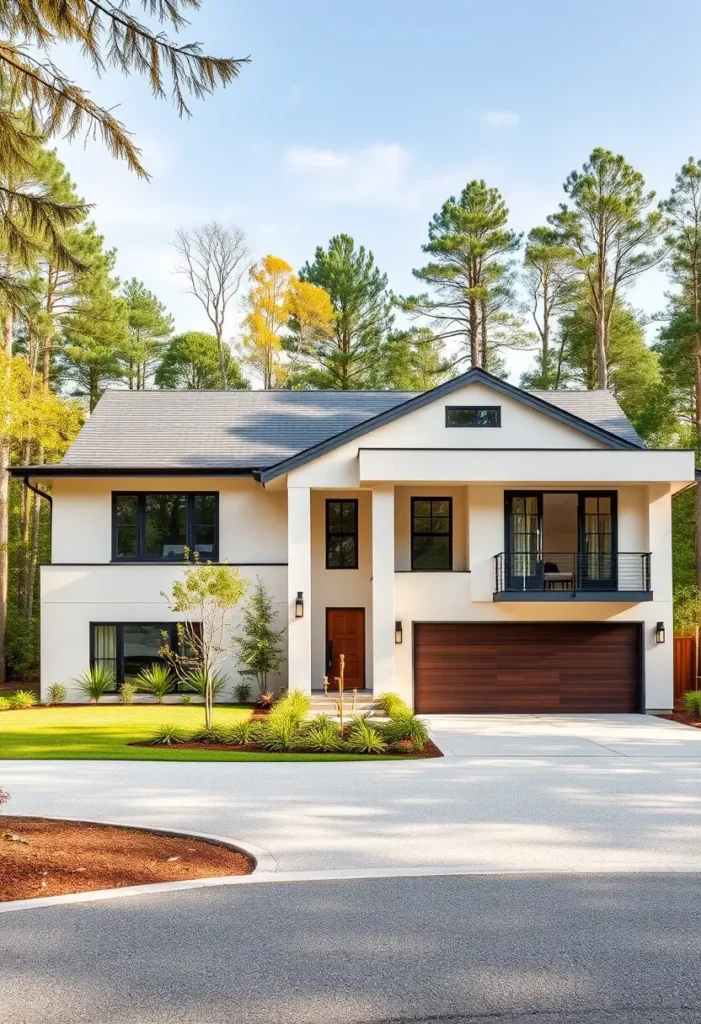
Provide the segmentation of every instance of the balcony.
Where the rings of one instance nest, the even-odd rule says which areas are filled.
[[[591,553],[565,552],[502,552],[495,556],[495,584],[494,601],[565,602],[575,600],[589,602],[604,602],[624,601],[630,603],[653,600],[650,571],[650,553],[639,552]]]

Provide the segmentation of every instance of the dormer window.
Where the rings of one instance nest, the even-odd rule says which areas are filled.
[[[472,428],[481,427],[501,427],[501,406],[446,406],[446,427]]]

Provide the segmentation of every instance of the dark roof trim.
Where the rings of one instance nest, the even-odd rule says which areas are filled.
[[[457,377],[429,391],[418,395],[384,412],[342,432],[300,453],[261,471],[260,477],[264,483],[298,468],[339,447],[378,428],[426,406],[474,382],[482,383],[501,395],[515,400],[528,407],[595,439],[606,443],[610,448],[624,450],[644,450],[642,446],[622,438],[513,385],[497,378],[480,368],[474,367]]]
[[[181,476],[202,477],[242,477],[257,478],[258,471],[250,468],[202,467],[165,467],[152,468],[138,467],[130,468],[84,467],[58,464],[48,465],[11,467],[9,471],[12,476],[20,478],[35,477],[150,477],[177,477]]]

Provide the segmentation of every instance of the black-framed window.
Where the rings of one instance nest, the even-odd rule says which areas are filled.
[[[411,565],[413,571],[452,570],[452,499],[444,497],[412,497],[411,502]]]
[[[326,499],[326,569],[358,569],[358,501],[354,499]]]
[[[501,427],[501,406],[446,406],[446,427],[470,428],[489,427]]]
[[[202,561],[218,561],[218,494],[214,492],[113,492],[113,560],[126,561],[183,561],[186,547],[191,552],[198,552]]]
[[[101,665],[114,675],[114,692],[126,681],[133,682],[143,669],[155,663],[164,664],[160,651],[166,646],[184,655],[178,632],[178,623],[146,622],[91,622],[90,627],[90,666]]]

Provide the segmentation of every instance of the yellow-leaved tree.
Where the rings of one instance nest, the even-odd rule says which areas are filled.
[[[287,262],[279,257],[268,254],[250,269],[251,286],[245,301],[247,311],[239,351],[241,358],[261,380],[265,390],[284,387],[295,368],[297,359],[314,339],[331,336],[334,314],[329,295],[324,289],[300,280]]]

